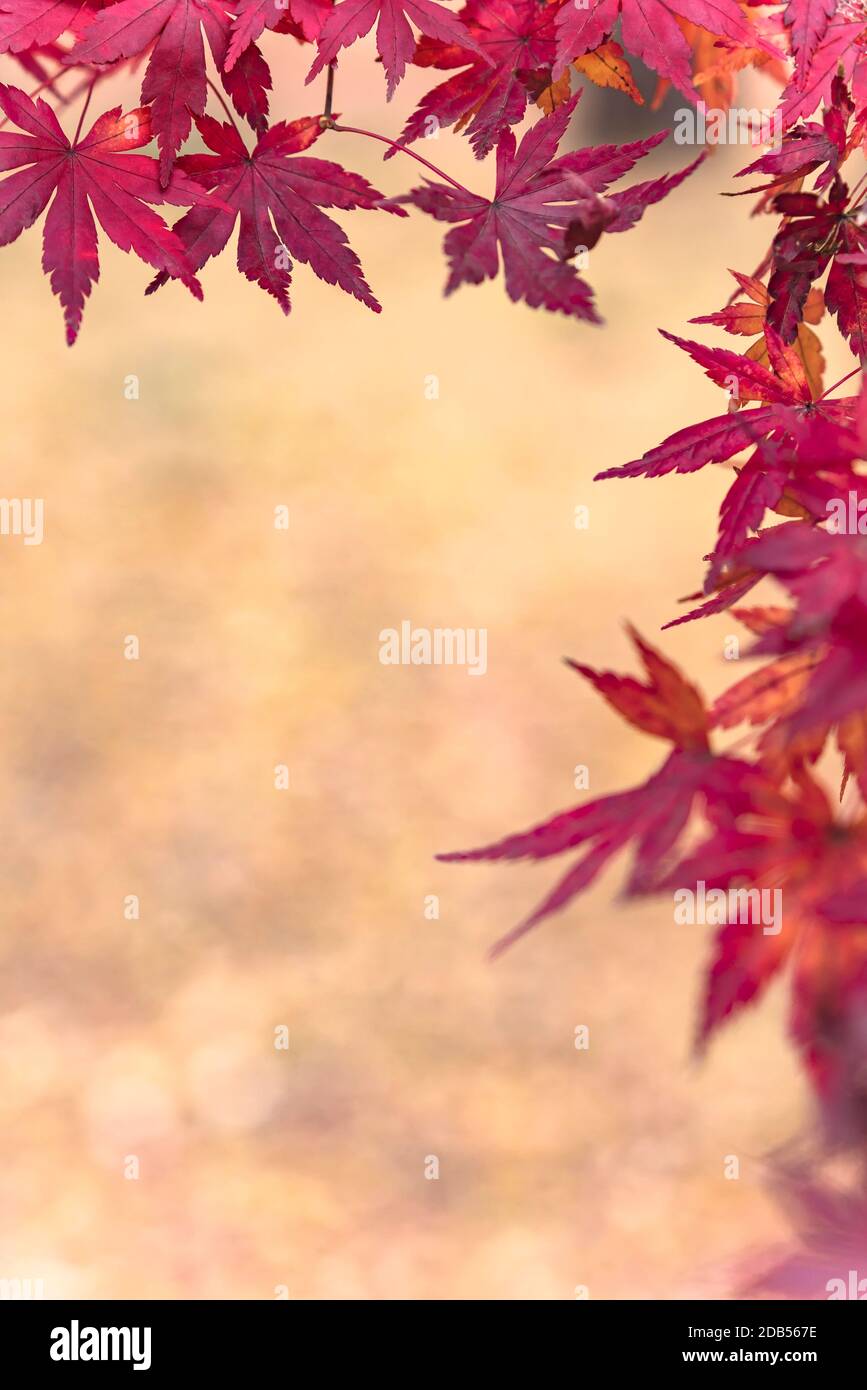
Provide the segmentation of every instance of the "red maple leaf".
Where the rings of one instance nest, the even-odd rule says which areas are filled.
[[[315,41],[333,7],[333,0],[234,0],[231,9],[236,15],[225,65],[227,73],[231,71],[251,43],[255,42],[266,28],[277,31],[290,33],[309,42]]]
[[[850,207],[849,187],[837,175],[824,201],[815,193],[781,193],[774,199],[774,208],[787,218],[773,242],[773,272],[767,285],[771,300],[767,322],[778,329],[785,343],[792,342],[802,321],[804,304],[812,286],[831,265],[824,295],[825,303],[855,353],[863,360],[867,355],[867,232],[862,224],[865,209]]]
[[[841,7],[839,15],[835,11],[809,55],[805,49],[798,54],[792,79],[782,94],[780,109],[785,126],[811,115],[822,102],[832,104],[832,89],[835,78],[840,74],[852,84],[859,106],[863,106],[867,79],[867,56],[862,42],[867,28],[867,15],[863,10],[859,17],[857,4]]]
[[[857,397],[813,399],[813,387],[799,348],[785,344],[770,325],[764,304],[760,320],[763,350],[742,355],[720,348],[710,348],[660,330],[663,336],[689,354],[715,383],[730,391],[729,415],[714,418],[678,431],[640,459],[599,473],[598,478],[647,476],[656,477],[672,471],[691,472],[710,463],[721,463],[753,445],[756,449],[751,472],[763,471],[765,480],[778,483],[771,507],[785,488],[789,496],[815,515],[825,515],[825,502],[843,477],[850,478],[852,462],[860,456],[861,439],[854,426]],[[746,307],[745,324],[755,324],[757,312],[751,306],[731,305],[728,311],[693,321],[726,321],[726,326],[742,321],[735,311]],[[758,409],[737,409],[742,402],[765,401]],[[829,474],[828,486],[817,486],[824,475]],[[750,527],[754,530],[761,518],[760,512]]]
[[[613,32],[620,15],[622,22],[622,43],[627,52],[635,54],[662,77],[666,78],[693,100],[697,99],[691,75],[690,45],[678,22],[679,16],[714,34],[727,37],[747,48],[763,48],[777,56],[773,47],[758,35],[735,0],[589,0],[588,4],[565,3],[560,10],[557,23],[558,52],[554,72],[555,77],[564,71],[573,59],[599,47]]]
[[[64,309],[68,343],[74,342],[80,326],[84,304],[99,273],[97,231],[93,214],[109,238],[123,251],[131,251],[167,277],[178,278],[200,299],[201,290],[177,236],[146,204],[167,202],[179,205],[208,201],[201,188],[180,174],[166,188],[160,185],[156,160],[127,152],[148,144],[152,138],[149,109],[143,108],[123,116],[119,107],[102,114],[83,137],[71,144],[50,107],[41,98],[35,102],[16,87],[0,86],[0,109],[25,135],[0,130],[0,170],[19,170],[0,181],[0,246],[12,242],[40,216],[54,196],[45,221],[42,264]]]
[[[29,49],[49,44],[67,32],[79,32],[95,14],[91,0],[0,0],[0,52],[21,53]]]
[[[801,186],[795,182],[824,165],[823,173],[814,182],[814,190],[818,192],[831,184],[840,166],[860,143],[864,133],[865,112],[861,113],[852,124],[855,107],[843,78],[837,74],[831,84],[830,99],[822,115],[822,122],[799,122],[786,131],[779,145],[737,173],[736,178],[756,173],[770,173],[775,176],[773,182],[758,189],[748,189],[747,193],[762,192],[789,184],[798,192]]]
[[[863,925],[863,881],[867,859],[867,817],[863,812],[851,821],[837,819],[823,790],[803,768],[795,774],[793,790],[784,792],[772,778],[758,774],[741,784],[742,804],[720,817],[709,835],[652,887],[655,892],[684,889],[729,894],[745,888],[779,894],[773,926],[755,906],[733,913],[726,902],[726,917],[717,933],[697,1035],[701,1047],[722,1022],[759,997],[786,962],[793,960],[792,1033],[803,1052],[814,1083],[826,1099],[836,1100],[846,1031],[867,997],[867,929]]]
[[[775,347],[777,371],[771,371],[760,362],[722,348],[709,348],[660,330],[661,335],[685,351],[702,366],[711,379],[735,394],[729,403],[758,399],[768,402],[755,409],[737,410],[681,429],[639,459],[598,473],[597,480],[638,476],[657,477],[675,471],[681,473],[692,472],[708,464],[724,462],[751,446],[762,446],[765,460],[778,464],[786,442],[798,441],[802,448],[802,462],[809,464],[822,455],[837,458],[840,446],[836,436],[845,433],[854,416],[855,397],[813,401],[806,373],[793,354],[784,354],[778,335],[765,323],[766,343]]]
[[[267,92],[271,85],[269,69],[256,45],[246,45],[241,61],[228,74],[224,70],[230,38],[230,0],[119,0],[96,16],[68,57],[68,62],[104,65],[135,56],[153,46],[142,86],[141,101],[152,106],[152,120],[160,151],[160,180],[168,183],[178,150],[190,131],[192,116],[204,113],[207,96],[205,51],[202,35],[204,29],[213,58],[235,107],[256,128],[263,128],[268,109]]]
[[[742,779],[754,775],[750,765],[733,759],[713,757],[708,744],[708,713],[700,694],[670,662],[632,630],[632,636],[647,674],[646,683],[608,673],[598,673],[583,665],[569,662],[633,727],[671,742],[675,747],[661,767],[643,786],[596,800],[480,849],[438,855],[445,863],[527,858],[540,859],[584,847],[586,852],[531,915],[493,947],[497,954],[565,905],[592,882],[611,857],[634,840],[635,858],[628,884],[628,892],[641,892],[673,849],[686,826],[697,798],[709,804],[740,805]]]
[[[828,27],[830,21],[834,16],[837,8],[838,0],[788,0],[784,13],[784,22],[790,30],[791,44],[793,52],[799,65],[803,68],[813,56]]]
[[[470,36],[476,41],[477,53],[464,46],[423,38],[418,44],[413,61],[418,66],[443,69],[464,68],[428,92],[407,122],[400,138],[405,142],[414,141],[426,133],[434,119],[439,127],[464,126],[478,159],[487,155],[507,128],[523,119],[531,93],[531,74],[541,69],[549,73],[554,59],[556,5],[539,5],[536,0],[472,0],[459,12]]]
[[[867,540],[861,535],[836,534],[797,521],[769,530],[743,548],[742,557],[760,577],[772,577],[785,587],[796,603],[792,611],[781,610],[773,621],[756,628],[758,638],[747,656],[773,656],[771,664],[743,679],[721,696],[714,708],[715,724],[727,728],[745,720],[753,724],[773,722],[758,747],[763,757],[771,757],[784,768],[805,757],[814,762],[834,725],[847,770],[855,775],[863,792],[867,792]]]
[[[776,370],[771,354],[767,330],[767,311],[770,300],[767,288],[754,277],[731,271],[738,287],[733,297],[721,311],[690,318],[690,323],[720,326],[731,335],[756,338],[744,354],[772,371]],[[798,369],[794,358],[799,358],[814,398],[820,397],[825,364],[820,340],[807,324],[818,324],[824,312],[824,300],[820,290],[812,290],[804,306],[804,320],[799,326],[794,345],[782,347],[778,337],[771,336],[771,344],[776,343],[775,359],[780,365],[783,377]],[[751,393],[742,388],[739,400],[762,399],[761,392]]]
[[[538,120],[517,145],[512,131],[502,134],[497,147],[496,189],[491,201],[460,187],[427,181],[394,202],[411,203],[439,220],[458,223],[444,238],[444,250],[451,269],[444,293],[449,294],[465,283],[478,284],[497,275],[501,256],[509,298],[599,323],[590,288],[568,259],[578,245],[590,251],[603,232],[624,231],[636,223],[647,206],[661,199],[696,169],[699,159],[678,174],[603,197],[610,183],[665,138],[664,132],[621,148],[609,146],[581,150],[553,158],[577,102],[580,92],[551,116]]]
[[[390,100],[414,54],[415,42],[409,20],[422,34],[473,50],[476,46],[466,27],[443,5],[431,0],[341,0],[326,20],[318,36],[318,54],[307,76],[308,84],[327,65],[335,60],[340,51],[365,35],[377,22],[376,45],[387,77],[387,96]]]
[[[248,151],[235,128],[206,115],[196,118],[197,128],[212,154],[182,156],[177,167],[217,194],[220,205],[193,207],[174,227],[195,271],[223,250],[239,220],[238,263],[239,271],[273,296],[288,315],[293,257],[309,265],[322,280],[337,285],[378,313],[381,308],[363,277],[360,265],[341,227],[321,211],[322,207],[378,209],[384,197],[363,178],[331,162],[299,155],[323,133],[319,117],[304,118],[292,123],[279,122],[261,136],[253,151]],[[166,282],[163,274],[149,288],[149,292]]]
[[[864,446],[856,421],[857,397],[813,400],[813,388],[799,345],[786,345],[767,321],[767,297],[761,285],[749,277],[740,277],[753,296],[752,305],[733,304],[721,313],[698,320],[716,322],[734,332],[762,330],[760,340],[744,357],[727,349],[711,348],[661,332],[702,366],[713,381],[731,392],[729,413],[680,430],[638,460],[603,472],[598,477],[662,476],[670,472],[692,472],[710,463],[724,463],[750,447],[754,450],[745,464],[736,467],[735,478],[721,504],[718,535],[704,583],[705,595],[720,590],[710,602],[665,626],[671,626],[719,612],[742,597],[762,577],[749,536],[761,528],[767,511],[824,519],[829,500],[862,486],[853,467]],[[738,409],[741,402],[764,401],[757,409]],[[810,314],[815,319],[816,299]]]

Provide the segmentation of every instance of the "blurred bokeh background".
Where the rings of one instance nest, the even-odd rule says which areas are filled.
[[[236,273],[233,251],[203,271],[204,305],[175,285],[145,301],[148,270],[102,241],[102,273],[72,352],[41,268],[38,232],[1,251],[3,495],[45,498],[45,543],[0,540],[0,725],[3,921],[0,937],[0,1277],[43,1279],[47,1296],[176,1298],[571,1299],[582,1284],[593,1297],[726,1297],[743,1254],[787,1233],[764,1182],[763,1156],[806,1121],[809,1101],[785,1037],[783,989],[726,1031],[701,1066],[689,1057],[707,929],[676,927],[664,906],[618,904],[620,871],[493,965],[486,949],[542,896],[560,866],[438,866],[433,853],[485,842],[574,803],[573,768],[587,764],[592,795],[634,784],[656,765],[665,749],[626,728],[559,660],[565,654],[624,670],[632,661],[620,620],[629,617],[651,638],[699,582],[725,480],[719,471],[653,482],[591,484],[595,471],[634,458],[674,429],[723,409],[722,394],[655,332],[723,306],[732,285],[725,268],[755,269],[771,225],[720,193],[749,151],[719,149],[697,175],[626,236],[602,240],[588,269],[607,326],[598,329],[510,304],[499,281],[444,299],[440,224],[360,213],[342,218],[385,311],[379,317],[297,267],[291,317]],[[406,619],[423,626],[487,628],[488,671],[380,665],[379,632]],[[335,105],[347,121],[395,135],[430,79],[412,71],[390,108],[367,42],[341,61]],[[634,138],[672,119],[593,90],[574,120],[573,144]],[[725,618],[667,633],[664,648],[715,693],[729,679]],[[418,166],[355,137],[327,134],[317,147],[395,194],[417,183]],[[310,51],[267,35],[278,115],[306,115],[322,102],[303,82]],[[446,131],[422,152],[463,181],[489,191],[494,169]],[[681,167],[695,152],[668,144],[635,177]],[[135,104],[136,82],[118,80],[110,98]],[[830,381],[846,368],[827,332]],[[289,790],[274,789],[275,765],[289,767]],[[140,660],[124,659],[126,636],[139,637]],[[573,1046],[579,1024],[590,1026],[590,1050]],[[740,1157],[740,1179],[725,1179],[726,1156]],[[590,506],[590,528],[575,530],[578,505]],[[140,378],[140,399],[125,399],[127,376]],[[289,531],[273,527],[279,505],[289,507]],[[141,899],[138,921],[123,915],[130,894]],[[423,912],[429,894],[439,895],[438,921]]]

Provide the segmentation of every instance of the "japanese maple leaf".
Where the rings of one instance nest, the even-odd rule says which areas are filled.
[[[0,53],[11,52],[16,54],[51,43],[65,33],[80,31],[95,12],[89,0],[0,0]]]
[[[640,892],[675,847],[699,798],[708,805],[740,804],[742,778],[753,776],[750,765],[733,759],[713,757],[708,744],[708,715],[701,695],[669,661],[632,630],[632,637],[646,672],[646,681],[594,671],[577,663],[569,662],[632,726],[673,743],[673,750],[661,767],[645,784],[628,791],[600,798],[484,848],[436,856],[444,862],[468,862],[524,858],[539,859],[582,848],[586,851],[533,913],[494,947],[495,955],[564,906],[591,883],[613,855],[634,841],[635,857],[627,891]]]
[[[831,81],[830,97],[821,123],[801,122],[787,133],[780,146],[740,171],[740,175],[761,172],[774,174],[773,182],[748,192],[765,191],[781,187],[797,190],[777,193],[770,207],[784,219],[774,239],[767,263],[773,268],[768,286],[767,323],[779,332],[787,345],[799,334],[806,301],[812,286],[831,266],[824,300],[854,352],[863,359],[867,350],[867,207],[856,204],[838,171],[851,152],[862,143],[867,113],[862,112],[853,120],[856,106],[841,75]],[[824,165],[812,192],[800,191],[802,178]]]
[[[788,0],[784,14],[784,21],[791,34],[791,45],[798,67],[802,70],[813,56],[829,25],[837,10],[838,0]]]
[[[800,771],[791,792],[783,792],[771,779],[758,776],[741,784],[742,803],[731,814],[719,817],[711,833],[654,885],[654,892],[704,885],[704,891],[749,888],[779,893],[780,919],[769,932],[758,913],[741,914],[718,928],[697,1039],[703,1046],[718,1026],[760,995],[788,960],[794,964],[792,1030],[818,1089],[827,1088],[841,1039],[831,1022],[844,1015],[856,992],[862,1008],[867,984],[867,930],[848,931],[826,916],[828,900],[855,887],[863,879],[867,856],[867,819],[863,814],[852,822],[837,820],[825,793],[806,771]]]
[[[773,577],[786,588],[796,604],[786,619],[761,632],[749,655],[801,656],[808,678],[793,709],[785,713],[786,735],[791,738],[867,712],[867,536],[835,534],[817,527],[792,522],[764,533],[744,549],[750,563],[761,575]],[[737,707],[729,691],[724,708],[729,724]],[[856,770],[863,777],[867,767]]]
[[[728,729],[744,723],[762,731],[756,742],[756,752],[763,766],[780,780],[816,763],[822,754],[835,721],[826,719],[824,711],[795,730],[790,722],[805,702],[813,676],[823,659],[823,643],[784,652],[766,665],[742,678],[717,698],[712,711],[714,727]],[[844,758],[845,777],[853,773],[862,783],[867,764],[867,718],[864,710],[846,715],[837,725],[837,745]],[[732,609],[733,615],[756,634],[788,626],[793,615],[787,609],[766,607],[755,609]]]
[[[708,348],[660,330],[663,336],[690,354],[716,383],[738,394],[744,393],[768,402],[757,409],[731,411],[677,431],[637,460],[599,472],[597,479],[663,476],[671,472],[688,473],[712,463],[724,463],[750,446],[761,446],[767,460],[779,458],[785,444],[797,441],[802,453],[802,461],[806,467],[827,454],[839,461],[851,457],[851,428],[855,397],[814,401],[805,371],[799,373],[789,358],[780,358],[780,372],[771,372],[760,363],[721,348]],[[778,351],[783,343],[765,321],[766,342],[776,343]]]
[[[661,199],[693,171],[699,160],[674,176],[648,182],[602,198],[609,185],[665,138],[663,133],[624,147],[604,146],[553,157],[577,102],[579,93],[549,117],[538,120],[517,145],[512,131],[505,132],[498,141],[495,196],[490,201],[459,187],[429,181],[395,201],[409,202],[441,221],[459,223],[444,238],[444,250],[451,269],[444,293],[449,294],[465,283],[476,284],[496,276],[502,258],[507,292],[511,299],[599,323],[590,288],[567,258],[578,246],[590,251],[604,231],[624,231],[636,223],[647,206]]]
[[[539,5],[536,0],[470,0],[458,14],[475,44],[476,52],[459,43],[447,44],[438,39],[421,38],[412,61],[419,66],[443,69],[464,68],[428,92],[406,124],[400,139],[408,143],[426,134],[435,120],[437,128],[456,124],[467,133],[477,157],[485,157],[508,127],[522,120],[532,91],[531,74],[540,71],[550,72],[554,57],[556,5]]]
[[[759,727],[792,713],[799,705],[817,659],[812,653],[793,652],[784,654],[768,665],[743,677],[719,696],[712,707],[712,723],[715,728],[729,729],[743,723]],[[826,736],[824,732],[817,746],[812,742],[796,747],[797,740],[787,739],[782,762],[777,755],[780,750],[765,738],[757,744],[763,763],[772,762],[780,775],[806,762],[813,763],[820,752]],[[791,611],[785,607],[768,605],[761,607],[732,609],[732,615],[757,637],[777,627],[785,627],[791,619]]]
[[[745,464],[735,464],[735,479],[721,503],[718,538],[709,559],[703,592],[713,596],[693,610],[665,624],[665,629],[727,610],[761,580],[762,571],[752,566],[756,556],[748,536],[762,527],[767,510],[812,521],[826,519],[830,504],[854,491],[857,497],[867,497],[867,485],[853,469],[853,462],[863,452],[854,423],[854,399],[848,398],[804,407],[796,411],[784,406],[743,413],[742,422],[758,426],[755,436],[743,439],[743,448],[752,440],[757,446]],[[705,447],[713,454],[739,452],[737,436],[727,435],[723,419],[678,432],[633,467],[647,472],[692,471],[687,465],[700,466]]]
[[[832,81],[830,102],[824,111],[821,122],[800,122],[787,130],[779,145],[737,173],[735,177],[743,177],[756,173],[770,173],[775,176],[773,183],[746,192],[764,191],[804,177],[824,165],[823,173],[815,180],[814,191],[820,191],[832,182],[840,166],[862,139],[864,127],[864,117],[860,115],[851,134],[849,130],[855,107],[844,80],[838,74]]]
[[[99,275],[97,232],[93,214],[108,237],[123,251],[130,251],[168,277],[178,278],[200,299],[202,293],[178,236],[146,204],[166,202],[183,205],[207,200],[200,188],[180,174],[165,189],[159,184],[156,160],[127,152],[146,145],[153,139],[148,108],[122,115],[119,107],[102,114],[83,137],[71,144],[50,107],[41,99],[35,102],[17,88],[0,85],[0,109],[24,134],[0,130],[0,170],[18,170],[0,182],[0,245],[11,243],[48,208],[43,237],[43,266],[64,309],[68,343],[77,338],[85,301]]]
[[[177,152],[191,129],[192,116],[203,114],[207,97],[206,61],[202,33],[204,29],[217,68],[223,72],[230,38],[230,0],[117,0],[94,19],[68,57],[68,63],[111,64],[142,52],[154,45],[143,80],[140,100],[152,106],[154,131],[160,148],[160,180],[167,185]],[[223,73],[225,86],[237,109],[256,128],[263,127],[268,109],[267,91],[271,85],[269,69],[255,45],[249,44],[230,74]]]
[[[781,97],[780,110],[784,124],[788,126],[813,114],[822,102],[831,103],[832,84],[840,72],[847,81],[851,81],[856,104],[861,109],[867,96],[867,65],[862,41],[867,27],[867,12],[859,0],[853,0],[831,18],[809,56],[799,55],[792,78]]]
[[[825,200],[814,193],[782,193],[775,198],[773,207],[787,218],[772,242],[773,270],[768,285],[770,300],[766,321],[779,331],[785,343],[793,342],[802,319],[804,306],[813,284],[831,265],[824,294],[826,305],[855,354],[863,360],[867,355],[867,207],[849,207],[849,187],[836,175]]]
[[[576,70],[598,86],[624,92],[638,105],[644,105],[644,98],[636,85],[630,65],[620,45],[615,40],[609,40],[586,54],[576,57],[573,64]]]
[[[722,39],[700,27],[678,17],[678,22],[690,48],[694,84],[709,109],[726,111],[736,104],[738,74],[750,66],[763,70],[783,86],[789,78],[790,67],[786,59],[776,53],[776,44],[781,40],[782,28],[775,15],[763,15],[751,19],[761,37],[769,41],[765,46],[745,47],[737,41]],[[651,102],[651,110],[660,110],[672,86],[668,78],[659,76]],[[583,65],[583,60],[577,60],[576,66]]]
[[[660,330],[661,335],[689,354],[713,381],[731,391],[733,407],[745,400],[785,403],[794,407],[804,406],[812,401],[813,395],[803,362],[796,351],[787,350],[778,333],[767,323],[767,311],[762,333],[763,349],[761,354],[738,354],[724,348],[711,348]],[[768,362],[767,367],[760,358],[764,356]]]
[[[766,319],[767,298],[761,285],[747,277],[737,277],[751,290],[751,304],[731,304],[719,314],[705,317],[736,332],[762,331],[761,351],[742,356],[724,349],[712,348],[663,332],[663,336],[690,355],[712,380],[732,393],[728,414],[682,429],[637,461],[601,472],[600,478],[667,475],[670,471],[689,473],[710,463],[724,463],[750,447],[754,450],[745,464],[736,467],[734,479],[721,505],[718,535],[704,583],[704,592],[716,595],[710,602],[665,626],[671,626],[719,612],[742,597],[762,576],[753,564],[748,538],[762,526],[767,511],[824,519],[828,500],[860,485],[852,467],[865,448],[855,424],[856,398],[814,400],[816,387],[797,348],[785,345]],[[756,409],[736,409],[746,400],[765,402]]]
[[[560,9],[557,22],[558,48],[554,74],[559,76],[573,59],[594,49],[611,36],[620,14],[622,21],[622,42],[626,51],[640,58],[652,69],[669,80],[693,101],[697,99],[690,72],[691,48],[677,20],[681,17],[718,36],[726,36],[749,48],[760,46],[774,50],[759,37],[735,0],[644,0],[590,0],[585,6],[566,2]]]
[[[340,51],[365,35],[377,23],[376,42],[378,55],[382,60],[387,80],[387,100],[391,98],[414,54],[415,42],[409,20],[422,34],[473,50],[476,46],[466,27],[442,5],[432,0],[340,0],[326,20],[318,36],[318,54],[305,80],[310,83],[322,69],[335,60]]]
[[[765,332],[767,311],[771,299],[767,289],[757,278],[730,270],[739,287],[736,296],[742,294],[745,298],[733,298],[721,311],[692,318],[689,323],[718,325],[732,335],[754,337],[754,341],[744,354],[769,370],[773,370]],[[800,359],[814,399],[820,395],[825,364],[820,340],[807,324],[818,324],[825,310],[821,290],[813,289],[804,305],[804,321],[799,324],[795,343],[783,350],[784,358],[794,353]],[[762,399],[761,393],[741,390],[741,401]]]
[[[756,626],[752,610],[734,610],[759,638],[747,656],[772,656],[772,662],[742,679],[718,698],[714,708],[714,724],[728,729],[742,722],[767,726],[757,745],[763,760],[782,770],[818,758],[832,729],[844,761],[844,779],[853,774],[863,794],[867,791],[867,541],[863,534],[839,534],[793,522],[765,533],[744,547],[743,554],[759,576],[776,578],[796,601],[794,608],[775,610],[775,620]],[[854,473],[835,488],[836,497],[859,502],[862,515],[867,509],[867,482]]]
[[[235,225],[239,221],[238,270],[273,296],[288,315],[293,258],[308,264],[321,280],[337,285],[378,313],[381,308],[363,277],[360,265],[341,227],[319,209],[326,207],[373,209],[381,204],[384,197],[363,178],[332,162],[300,155],[323,133],[318,116],[277,124],[261,136],[252,153],[248,151],[236,129],[207,116],[196,118],[197,129],[213,154],[181,156],[177,166],[216,194],[221,206],[193,207],[174,227],[195,271],[224,249]],[[167,277],[159,276],[148,290],[157,288]]]
[[[226,71],[230,72],[251,43],[255,42],[266,28],[293,33],[309,42],[315,41],[333,7],[333,0],[235,0],[230,9],[237,14],[226,59]]]

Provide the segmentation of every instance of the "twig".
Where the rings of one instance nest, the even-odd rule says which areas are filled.
[[[433,164],[400,142],[367,130],[363,129],[330,123],[328,128],[339,133],[349,133],[366,137],[375,140],[409,156],[426,167],[440,178],[444,179],[458,191],[470,198],[476,200],[478,196]]]

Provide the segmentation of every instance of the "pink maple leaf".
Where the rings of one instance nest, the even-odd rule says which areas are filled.
[[[319,51],[305,81],[310,82],[325,67],[335,59],[340,51],[368,33],[377,20],[376,45],[387,77],[387,98],[391,98],[415,52],[415,43],[410,22],[421,32],[431,37],[472,49],[477,47],[467,28],[442,5],[430,0],[343,0],[334,9],[323,26],[318,38]]]
[[[690,68],[690,46],[678,22],[679,16],[714,34],[727,37],[746,47],[760,47],[777,56],[776,50],[758,35],[735,0],[592,0],[583,5],[567,0],[558,13],[558,49],[554,75],[559,77],[573,59],[599,47],[612,33],[620,16],[622,20],[622,42],[625,49],[640,58],[662,77],[666,78],[692,99],[697,99]]]
[[[661,133],[620,149],[610,146],[581,150],[553,158],[576,105],[580,92],[551,116],[538,120],[517,145],[514,134],[507,130],[498,141],[495,194],[491,201],[462,188],[429,181],[395,201],[411,203],[439,220],[458,223],[443,239],[450,272],[445,291],[447,296],[464,283],[478,284],[497,275],[501,258],[510,299],[599,323],[591,289],[568,258],[578,246],[591,250],[604,230],[619,231],[632,227],[646,207],[657,201],[692,172],[699,160],[676,175],[604,197],[608,184],[666,137]]]
[[[152,105],[154,130],[160,148],[160,180],[167,185],[177,153],[191,128],[192,116],[204,112],[207,96],[206,62],[202,33],[204,29],[216,66],[223,72],[230,39],[230,0],[138,0],[118,0],[95,18],[68,57],[68,62],[107,65],[139,54],[153,45],[141,92],[141,102]],[[243,72],[236,66],[225,85],[238,110],[256,127],[262,127],[268,110],[267,91],[271,84],[268,66],[254,45],[245,48]]]
[[[209,116],[196,117],[197,128],[212,153],[182,156],[177,167],[217,194],[217,204],[193,208],[176,224],[175,232],[186,249],[190,264],[196,271],[225,248],[235,225],[239,221],[238,266],[241,273],[273,296],[288,315],[292,258],[307,263],[322,280],[338,285],[377,313],[381,310],[362,274],[361,267],[341,227],[321,211],[322,207],[378,209],[384,197],[363,178],[332,162],[300,155],[323,133],[318,117],[309,117],[290,123],[280,122],[263,134],[252,152],[248,151],[236,129]],[[161,274],[148,289],[156,289],[168,278]]]
[[[200,299],[202,293],[177,236],[146,204],[165,202],[184,205],[207,200],[200,186],[178,174],[165,189],[159,185],[156,160],[128,152],[148,144],[153,137],[147,107],[124,115],[119,107],[102,114],[80,141],[70,143],[51,108],[41,99],[35,102],[16,87],[0,86],[0,109],[25,135],[0,130],[0,170],[15,171],[0,182],[0,246],[12,242],[41,215],[50,202],[43,235],[43,266],[64,309],[68,343],[73,343],[79,331],[84,305],[99,274],[97,232],[93,214],[111,240],[169,277],[178,278]]]

